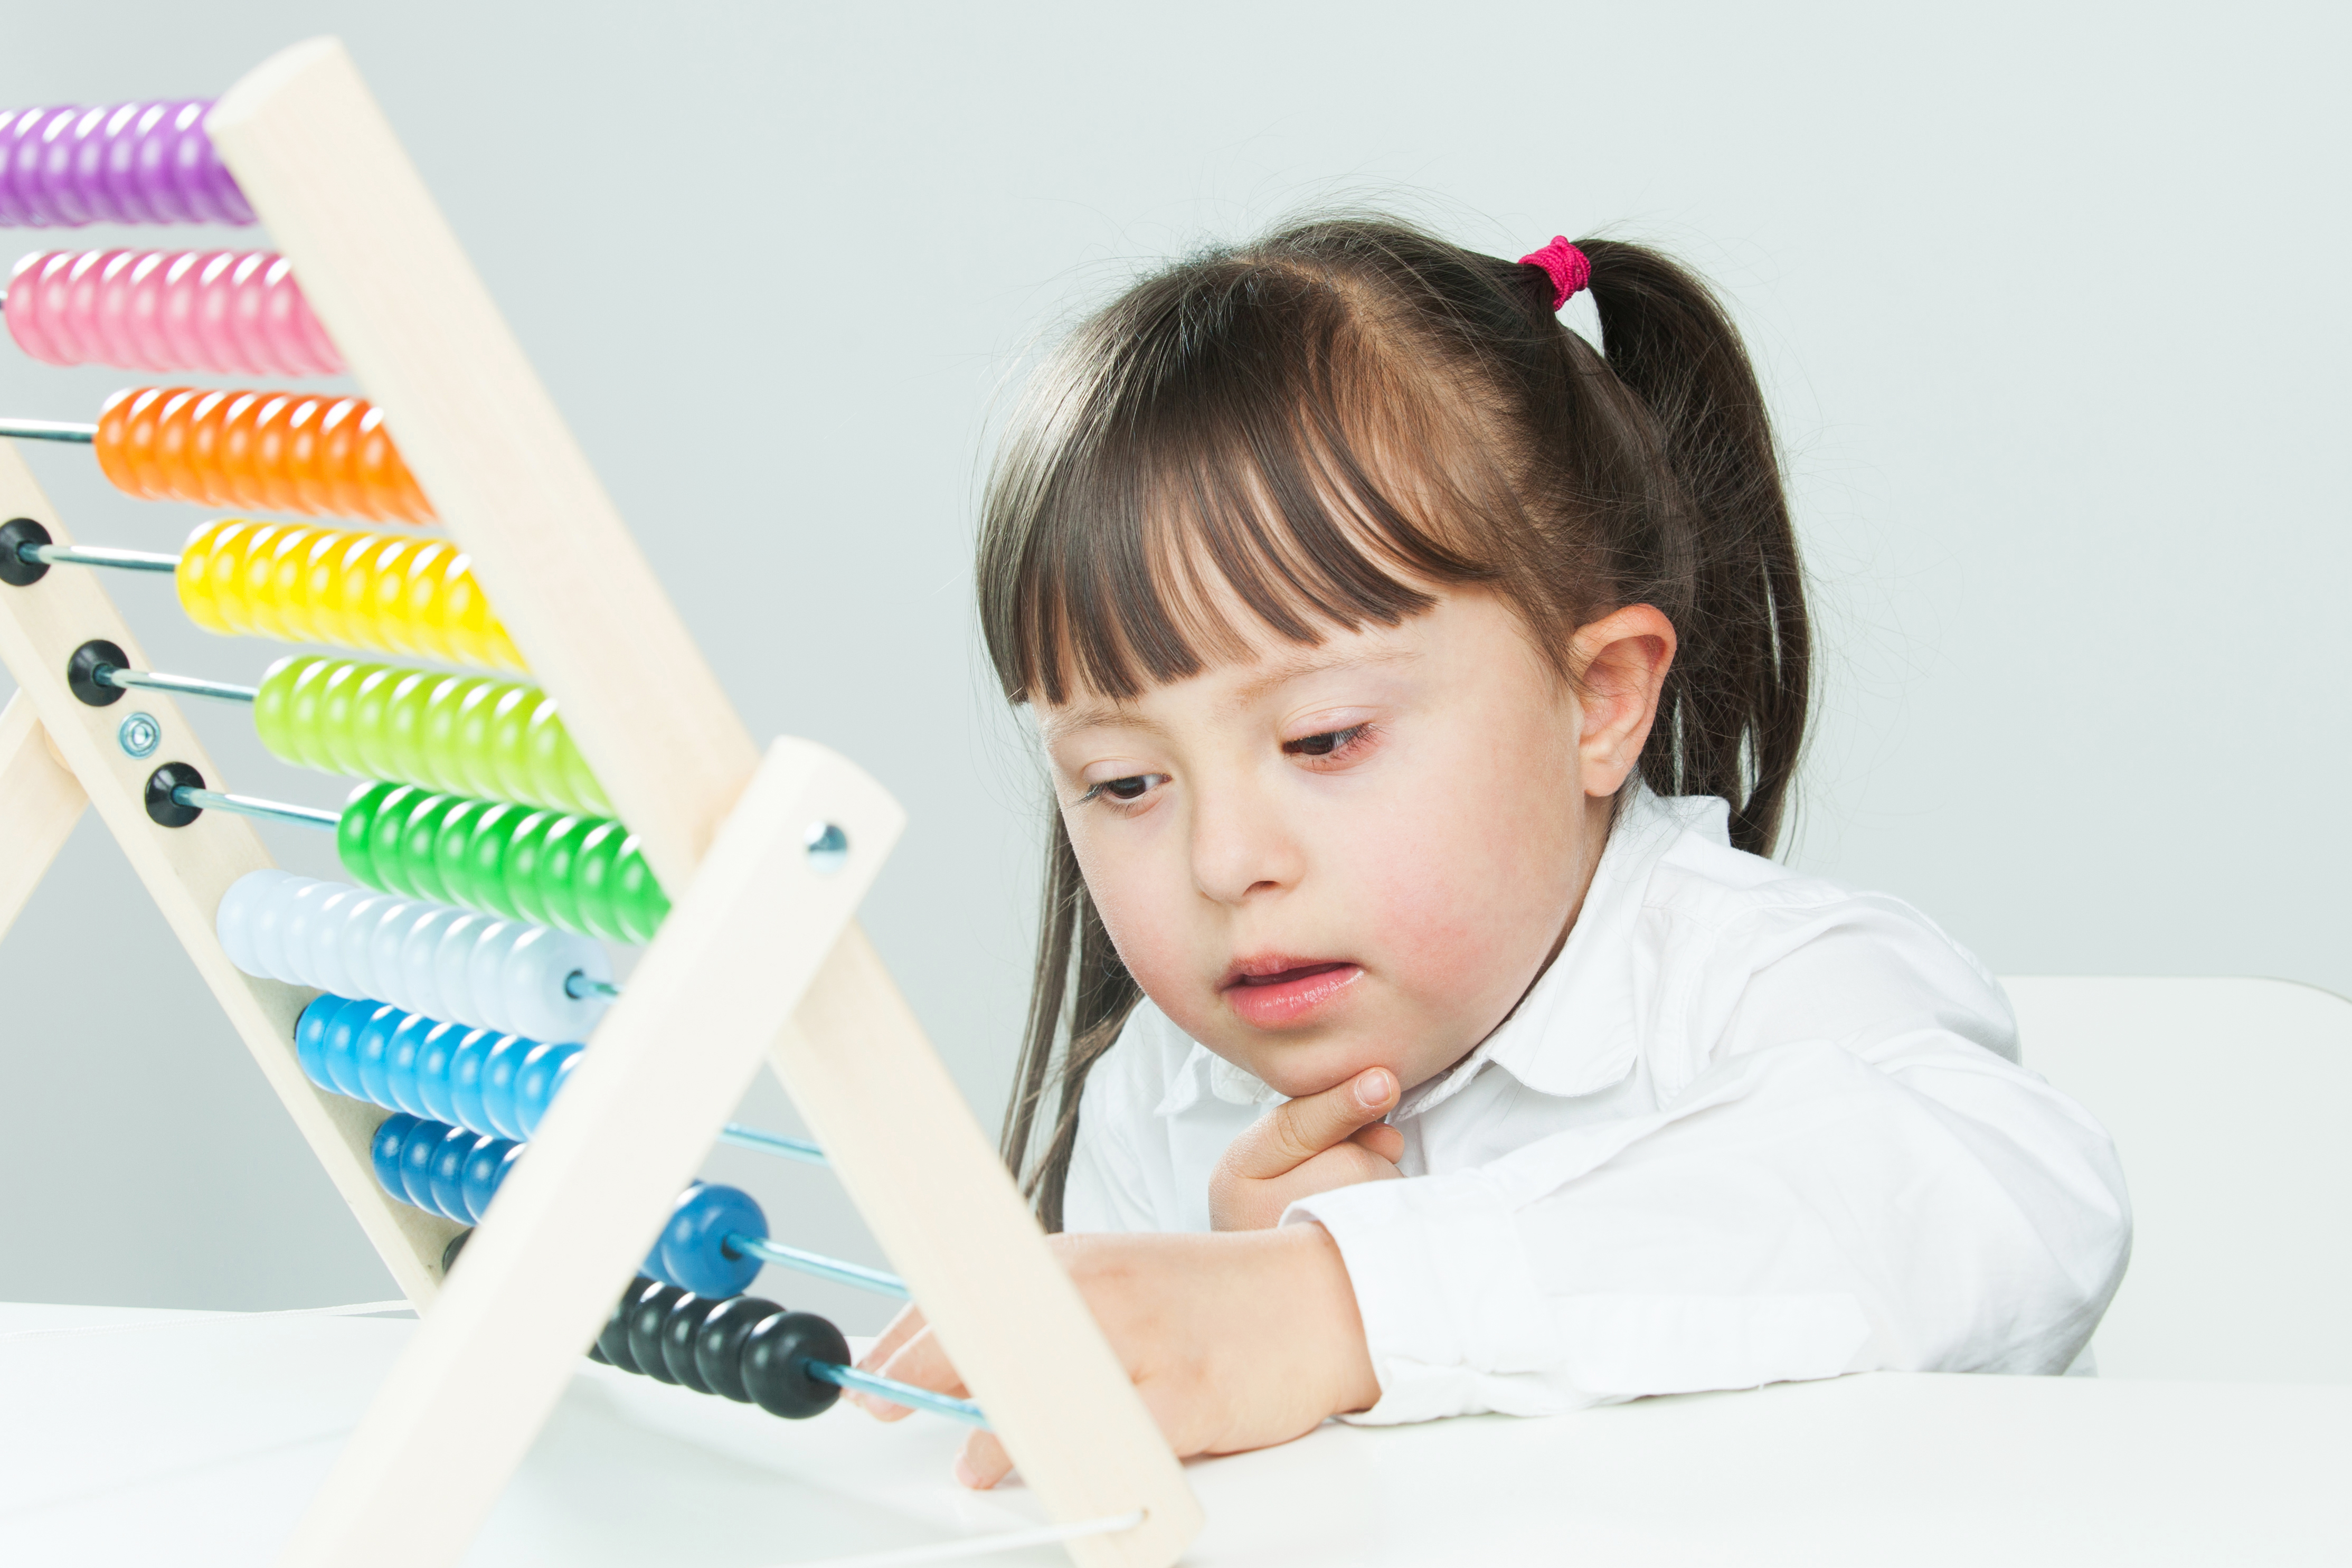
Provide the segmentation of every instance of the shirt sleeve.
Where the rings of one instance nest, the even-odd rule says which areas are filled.
[[[1928,974],[1866,921],[1826,923],[1751,977],[1703,1071],[1654,1114],[1559,1131],[1476,1169],[1342,1189],[1295,1204],[1285,1220],[1322,1223],[1343,1251],[1383,1395],[1360,1420],[1384,1424],[1486,1411],[1545,1414],[1648,1394],[1741,1387],[1864,1370],[2062,1373],[2095,1330],[2128,1255],[2129,1208],[2110,1141],[2087,1113],[1997,1051],[2009,1011],[1988,978],[1974,1003],[1950,973]],[[1873,1000],[1874,1018],[1837,1037],[1775,1036],[1773,1018],[1824,1023],[1823,988]]]

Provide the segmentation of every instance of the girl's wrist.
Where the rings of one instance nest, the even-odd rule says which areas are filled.
[[[1308,1222],[1283,1226],[1265,1235],[1280,1245],[1284,1258],[1278,1288],[1288,1301],[1302,1366],[1316,1367],[1329,1388],[1326,1415],[1347,1414],[1369,1409],[1380,1400],[1381,1390],[1371,1361],[1355,1291],[1339,1245],[1319,1223]]]

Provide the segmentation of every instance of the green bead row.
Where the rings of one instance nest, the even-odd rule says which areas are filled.
[[[451,674],[341,658],[300,657],[278,661],[264,677],[255,704],[255,724],[264,745],[284,760],[322,771],[415,784],[427,789],[593,816],[610,816],[613,808],[563,727],[552,699],[533,685],[489,677]]]
[[[355,880],[380,890],[431,900],[606,940],[649,942],[670,905],[640,853],[636,837],[610,819],[462,797],[400,784],[378,783],[357,791],[339,819],[338,846],[343,867]]]

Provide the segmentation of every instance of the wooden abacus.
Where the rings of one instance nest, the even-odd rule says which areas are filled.
[[[102,638],[142,666],[137,641],[90,573],[59,571],[0,591],[0,653],[22,689],[0,718],[0,812],[12,841],[0,864],[0,933],[22,906],[86,803],[94,804],[422,1321],[412,1342],[289,1544],[286,1564],[413,1568],[456,1560],[518,1465],[765,1053],[1030,1486],[1055,1521],[1119,1525],[1066,1542],[1081,1564],[1150,1568],[1172,1562],[1200,1526],[1200,1512],[1166,1444],[853,915],[901,826],[900,810],[871,779],[821,746],[782,738],[761,753],[703,661],[340,43],[320,38],[274,56],[181,132],[203,133],[281,250],[328,337],[369,395],[536,679],[559,701],[570,735],[675,905],[469,1243],[461,1268],[443,1277],[455,1223],[391,1199],[373,1175],[370,1150],[383,1110],[315,1088],[297,1061],[293,1027],[311,993],[240,971],[215,935],[215,910],[236,879],[271,863],[248,823],[218,811],[168,827],[149,808],[157,757],[217,776],[169,697],[149,693],[160,750],[131,755],[112,711],[75,696],[67,671],[76,650]],[[11,444],[0,442],[0,517],[35,521],[58,547],[71,542]]]

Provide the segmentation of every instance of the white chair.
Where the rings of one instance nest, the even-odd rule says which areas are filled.
[[[2084,1105],[2115,1135],[2136,1210],[2136,1240],[2128,1273],[2094,1343],[2102,1377],[2352,1383],[2352,1001],[2309,986],[2259,978],[2005,978],[2019,1017],[2024,1063]]]

